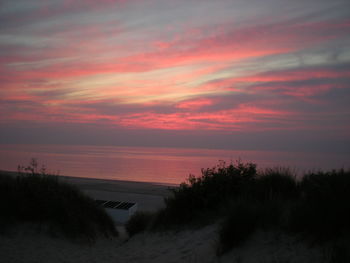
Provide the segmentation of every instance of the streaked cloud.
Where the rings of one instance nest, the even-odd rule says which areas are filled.
[[[24,122],[30,122],[42,125],[56,125],[86,124],[119,129],[166,132],[174,131],[175,141],[177,133],[207,131],[214,135],[248,131],[253,132],[319,132],[326,125],[332,125],[334,133],[325,135],[324,139],[340,136],[349,140],[345,130],[349,129],[350,109],[343,97],[349,96],[350,70],[350,22],[348,1],[307,1],[297,2],[270,0],[262,2],[257,0],[217,1],[168,1],[116,0],[94,1],[19,0],[2,2],[0,13],[0,92],[1,126]]]

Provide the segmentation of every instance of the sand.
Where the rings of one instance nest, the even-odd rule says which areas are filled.
[[[94,199],[98,199],[119,201],[128,202],[134,202],[138,204],[138,211],[148,211],[152,212],[164,207],[164,198],[170,195],[172,193],[168,189],[176,186],[143,182],[124,181],[114,180],[107,180],[86,178],[70,177],[62,177],[62,180],[76,185],[83,191]]]
[[[131,181],[113,180],[86,178],[62,176],[59,176],[60,180],[75,185],[92,198],[97,199],[109,200],[127,202],[134,202],[138,204],[138,211],[147,211],[152,212],[156,211],[164,206],[164,198],[169,196],[172,193],[168,190],[177,186],[158,183],[138,182]],[[13,176],[17,176],[18,172],[0,170],[1,174],[7,174]]]
[[[235,262],[239,263],[290,262],[324,262],[323,249],[315,247],[310,247],[296,238],[268,232],[259,232],[242,247],[235,249],[221,257],[216,257],[216,251],[218,244],[218,223],[198,229],[164,232],[147,232],[136,235],[130,238],[125,235],[116,238],[108,239],[101,237],[93,244],[81,242],[72,242],[62,237],[56,238],[35,231],[35,226],[28,224],[19,228],[17,232],[9,235],[0,235],[0,262],[8,263],[69,262],[79,263],[100,262],[124,262],[128,263],[139,262],[153,262],[157,263],[170,262]],[[168,186],[146,183],[65,177],[61,179],[74,184],[94,198],[135,202],[139,202],[139,211],[154,211],[164,206],[163,198],[169,195]]]
[[[74,242],[61,238],[54,238],[41,234],[19,234],[15,236],[5,237],[0,235],[0,262],[15,263],[37,263],[41,262],[92,263],[106,262],[111,263],[123,262],[128,263],[174,263],[179,262],[208,263],[212,262],[229,263],[290,263],[327,262],[324,250],[317,247],[311,247],[294,237],[279,235],[269,232],[261,232],[256,234],[243,246],[235,249],[220,257],[216,256],[217,240],[217,225],[211,225],[201,229],[172,232],[151,233],[147,232],[136,235],[126,241],[120,238],[109,239],[100,238],[93,244]]]

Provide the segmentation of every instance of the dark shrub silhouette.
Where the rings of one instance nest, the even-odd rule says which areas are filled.
[[[126,228],[130,236],[132,236],[136,234],[144,231],[151,226],[152,221],[154,216],[154,214],[145,212],[136,212],[128,221],[126,224]]]
[[[227,217],[223,222],[220,227],[219,232],[220,244],[217,251],[219,255],[226,252],[232,248],[240,245],[250,237],[250,235],[254,233],[258,225],[259,213],[259,209],[256,204],[248,201],[241,201],[236,204],[232,206]]]
[[[299,196],[296,178],[290,171],[289,169],[283,168],[274,168],[272,169],[268,168],[257,177],[252,188],[250,193],[253,197],[253,198],[261,201],[276,200],[286,200],[295,199]]]
[[[51,231],[58,231],[71,238],[84,237],[92,240],[100,233],[107,236],[116,234],[114,223],[104,210],[96,205],[94,200],[87,196],[75,186],[59,181],[58,177],[50,175],[31,172],[30,174],[23,173],[17,176],[12,176],[4,174],[0,174],[0,220],[8,225],[12,225],[21,222],[33,222],[48,225]]]
[[[298,201],[295,205],[292,211],[290,221],[290,226],[292,230],[304,233],[310,235],[319,240],[327,240],[350,234],[350,171],[339,170],[338,171],[311,173],[304,176],[300,184],[300,197]]]
[[[203,219],[208,218],[208,215],[215,213],[228,204],[231,200],[243,195],[245,195],[250,183],[256,177],[256,166],[250,163],[244,164],[240,162],[226,166],[225,162],[221,162],[218,166],[210,169],[202,169],[202,176],[197,178],[193,176],[189,176],[188,183],[182,183],[179,188],[172,189],[173,196],[165,199],[166,207],[159,215],[157,222],[163,222],[160,224],[179,224],[191,222],[199,218]]]
[[[254,164],[238,162],[234,164],[227,165],[222,161],[218,166],[210,169],[202,169],[202,176],[197,178],[190,176],[188,182],[181,184],[179,188],[172,190],[173,195],[166,199],[166,207],[158,213],[154,221],[157,228],[162,227],[179,226],[193,224],[208,224],[219,218],[225,218],[222,222],[219,233],[220,246],[218,250],[219,254],[239,245],[257,229],[285,231],[292,233],[302,233],[306,237],[314,240],[331,242],[340,238],[350,238],[350,172],[342,170],[327,172],[309,173],[297,181],[295,176],[289,169],[283,168],[266,169],[258,173]]]

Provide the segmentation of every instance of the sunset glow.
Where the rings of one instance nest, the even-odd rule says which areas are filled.
[[[0,3],[0,123],[3,143],[31,140],[46,143],[68,143],[75,141],[86,144],[125,144],[125,136],[139,145],[171,146],[177,142],[182,146],[221,148],[225,142],[215,144],[215,137],[225,138],[229,148],[234,148],[237,140],[253,142],[268,132],[271,145],[281,140],[291,138],[307,141],[314,140],[324,145],[323,150],[332,145],[336,151],[338,145],[349,146],[350,138],[350,6],[349,1],[338,0],[332,1],[236,0],[205,1],[111,0],[105,1],[5,0]],[[190,146],[183,138],[202,136],[202,146],[199,141]],[[162,135],[174,142],[168,145],[159,139]],[[138,132],[147,134],[141,142]],[[300,148],[311,146],[300,143]]]

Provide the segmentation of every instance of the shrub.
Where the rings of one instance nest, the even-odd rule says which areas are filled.
[[[342,240],[338,240],[334,242],[331,246],[331,248],[329,260],[330,263],[346,263],[350,262],[350,245],[349,239],[345,240],[344,239]]]
[[[265,201],[266,200],[287,200],[296,199],[298,196],[298,192],[297,183],[294,175],[286,168],[268,168],[256,178],[254,186],[250,193],[254,196],[254,199]]]
[[[219,238],[220,244],[218,250],[218,254],[222,254],[231,249],[240,245],[249,238],[250,235],[254,233],[258,225],[258,220],[260,212],[260,208],[255,204],[246,201],[244,202],[239,202],[232,207],[227,218],[223,222],[220,227],[219,232]]]
[[[289,208],[289,203],[285,202],[286,201],[278,200],[275,199],[273,200],[262,202],[257,202],[256,205],[258,206],[259,218],[259,227],[264,229],[266,230],[273,229],[277,229],[279,230],[285,227],[287,221],[285,217],[287,216]]]
[[[136,212],[128,221],[126,225],[126,228],[130,236],[132,236],[138,233],[145,231],[147,228],[151,227],[151,223],[153,219],[154,215],[152,213],[142,212]]]
[[[8,222],[12,225],[16,222],[33,222],[41,224],[48,224],[51,229],[58,229],[65,235],[72,238],[83,237],[90,239],[94,239],[99,232],[107,236],[116,234],[114,223],[104,210],[96,205],[94,200],[87,196],[76,187],[59,181],[58,177],[44,174],[36,174],[24,174],[15,177],[3,174],[0,174],[0,197],[1,221]]]
[[[288,208],[284,201],[276,200],[261,201],[249,199],[242,199],[231,204],[227,217],[221,224],[219,232],[219,242],[218,254],[222,254],[229,250],[242,244],[258,229],[275,229],[280,230],[284,225],[284,216]]]
[[[336,238],[350,234],[350,171],[339,170],[339,171],[324,172],[312,173],[305,175],[300,184],[301,197],[298,202],[292,210],[290,221],[290,227],[292,231],[302,232],[318,240],[327,240]]]
[[[249,163],[245,164],[241,163],[227,165],[222,161],[218,166],[202,170],[202,176],[197,178],[190,175],[188,182],[181,184],[179,188],[172,190],[173,195],[166,199],[166,207],[158,213],[154,225],[166,227],[200,222],[207,223],[221,215],[227,216],[220,229],[220,254],[244,241],[257,228],[287,230],[294,232],[300,232],[317,240],[334,240],[343,236],[350,236],[350,171],[343,170],[327,172],[310,173],[304,176],[301,181],[297,181],[295,176],[289,169],[283,168],[267,169],[257,175],[256,165]],[[226,211],[230,211],[228,217]]]
[[[157,222],[161,222],[167,224],[179,224],[191,222],[199,219],[202,220],[209,217],[218,211],[228,203],[231,199],[235,199],[245,194],[248,184],[256,177],[256,165],[250,163],[244,164],[240,162],[226,166],[225,162],[221,162],[218,166],[206,169],[202,169],[202,176],[197,178],[193,176],[190,176],[187,183],[182,183],[180,187],[172,190],[173,195],[165,199],[166,207],[159,215]]]

